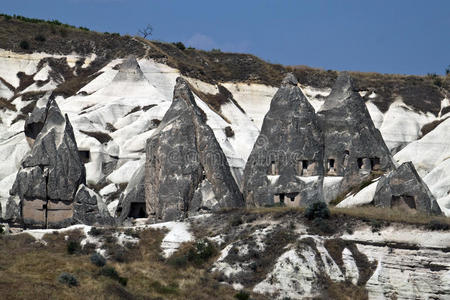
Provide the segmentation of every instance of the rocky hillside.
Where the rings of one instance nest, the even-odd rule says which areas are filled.
[[[56,230],[28,230],[26,234],[0,236],[0,290],[11,293],[11,285],[23,292],[15,298],[30,298],[29,291],[21,284],[30,283],[50,298],[61,293],[72,299],[87,294],[133,299],[150,298],[208,299],[212,297],[228,299],[302,298],[343,299],[444,299],[450,295],[448,254],[450,245],[449,220],[444,217],[431,217],[418,213],[413,215],[364,206],[376,196],[380,189],[384,192],[396,184],[396,172],[370,179],[342,194],[338,187],[341,178],[324,175],[323,194],[331,209],[331,217],[319,207],[320,217],[297,208],[260,208],[225,211],[194,217],[184,221],[145,225],[139,205],[132,207],[130,202],[143,203],[147,140],[154,141],[155,152],[147,153],[147,164],[153,164],[155,174],[172,145],[158,138],[172,132],[178,136],[170,143],[187,145],[199,156],[202,149],[212,147],[225,156],[227,171],[218,172],[205,159],[194,165],[191,173],[175,172],[174,179],[193,178],[201,189],[201,202],[208,202],[215,189],[213,174],[223,174],[238,185],[232,185],[234,195],[243,190],[245,166],[255,144],[268,142],[258,138],[272,99],[287,72],[294,72],[290,88],[309,112],[305,120],[311,119],[323,105],[336,81],[338,72],[270,64],[252,55],[185,49],[181,45],[107,33],[98,33],[53,22],[32,21],[0,16],[0,197],[1,219],[6,219],[7,205],[18,205],[20,197],[11,197],[10,193],[22,195],[13,187],[19,171],[20,178],[33,177],[31,169],[39,173],[37,182],[45,182],[54,168],[62,174],[67,171],[60,156],[50,168],[41,162],[26,165],[27,157],[36,160],[44,148],[42,139],[56,145],[54,153],[69,153],[57,138],[37,138],[30,127],[30,113],[41,110],[48,102],[58,113],[59,127],[47,116],[42,121],[49,129],[70,127],[70,141],[78,150],[82,180],[74,180],[73,190],[82,195],[79,203],[89,203],[104,215],[119,217],[122,227],[91,228],[85,225]],[[450,77],[394,75],[350,72],[354,85],[346,91],[363,111],[373,133],[378,129],[396,166],[407,166],[417,183],[426,186],[444,215],[450,216]],[[88,261],[93,252],[103,255],[115,269],[95,266]],[[191,103],[180,111],[173,107],[180,93]],[[163,186],[167,195],[175,193],[170,184],[160,184],[166,176],[154,184],[156,190]],[[189,93],[173,92],[178,80]],[[73,289],[63,286],[71,283],[73,274],[80,287]],[[184,197],[172,205],[177,208],[183,205]],[[138,219],[125,220],[130,212]],[[184,132],[186,123],[194,132]],[[59,281],[60,272],[70,272]],[[34,186],[28,196],[36,197]],[[196,202],[192,191],[189,204]],[[9,233],[18,233],[19,229],[13,227]],[[42,264],[35,267],[36,256]],[[290,110],[285,107],[284,114],[289,115]],[[9,253],[21,254],[11,258]]]

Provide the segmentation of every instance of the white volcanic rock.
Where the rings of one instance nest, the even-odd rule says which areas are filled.
[[[417,140],[421,135],[421,128],[426,124],[434,120],[435,116],[431,113],[426,114],[414,111],[412,108],[407,106],[400,98],[391,104],[384,116],[384,120],[380,128],[380,131],[387,146],[394,154],[413,141]]]

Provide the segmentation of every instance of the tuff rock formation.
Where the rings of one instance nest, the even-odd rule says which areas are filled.
[[[208,209],[212,210],[229,207],[237,207],[245,205],[238,187],[232,176],[225,156],[216,139],[212,130],[206,123],[206,117],[204,113],[197,105],[187,82],[179,77],[176,81],[172,103],[159,126],[147,142],[146,149],[145,183],[146,210],[148,215],[157,220],[175,220],[195,213],[202,209]]]
[[[135,81],[146,80],[144,75],[134,55],[129,55],[123,62],[120,66],[119,71],[113,80],[116,81]]]
[[[145,192],[145,165],[143,164],[140,168],[135,171],[124,192],[121,194],[118,205],[116,209],[116,214],[118,217],[118,222],[121,223],[128,217],[133,218],[142,218],[147,217],[146,207]]]
[[[373,200],[373,205],[381,207],[397,208],[408,211],[418,211],[429,214],[441,214],[441,211],[434,197],[426,185],[416,171],[412,162],[404,162],[401,166],[381,177],[378,182]]]
[[[47,227],[64,227],[78,221],[72,217],[76,214],[80,215],[81,211],[76,211],[82,207],[73,203],[80,185],[85,184],[85,169],[80,159],[77,146],[72,127],[68,118],[63,116],[54,99],[47,100],[40,100],[25,124],[25,133],[31,147],[30,153],[26,155],[22,161],[13,186],[10,192],[12,198],[8,202],[10,208],[14,210],[15,197],[19,198],[20,217],[26,226]],[[18,214],[11,211],[6,213],[13,218]]]
[[[260,206],[271,205],[277,202],[283,202],[287,205],[298,206],[306,206],[312,202],[323,201],[322,185],[323,181],[323,142],[321,130],[313,108],[297,85],[297,80],[293,74],[288,74],[283,80],[280,88],[272,99],[269,112],[265,116],[260,134],[248,159],[244,172],[244,185],[243,190],[245,199],[248,206]]]
[[[101,224],[114,225],[115,223],[114,219],[110,216],[106,205],[103,201],[101,197],[83,184],[79,186],[79,188],[75,196],[73,206],[73,223],[81,223],[89,225]]]
[[[392,170],[394,166],[391,155],[378,129],[376,129],[363,100],[360,96],[354,89],[352,80],[350,76],[346,71],[339,74],[330,94],[326,99],[324,103],[317,113],[324,136],[324,143],[325,147],[324,158],[325,176],[338,176],[343,177],[339,189],[342,193],[351,187],[357,185],[366,180],[374,173],[382,173]]]

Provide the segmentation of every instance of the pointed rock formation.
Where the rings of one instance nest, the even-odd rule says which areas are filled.
[[[244,205],[242,196],[232,176],[225,156],[216,139],[212,130],[206,123],[206,117],[204,113],[197,105],[187,82],[179,77],[176,82],[172,103],[155,132],[147,141],[145,175],[146,209],[149,216],[153,217],[157,220],[173,220],[194,214],[203,208],[212,210],[229,207],[238,207]]]
[[[377,185],[373,201],[373,205],[381,207],[397,208],[408,211],[414,211],[416,210],[428,214],[433,214],[438,215],[442,213],[436,200],[426,185],[416,171],[412,162],[405,162],[400,167],[381,177]]]
[[[265,116],[260,134],[248,159],[244,172],[244,197],[248,206],[259,206],[272,205],[277,202],[283,202],[287,205],[298,206],[306,206],[313,202],[323,201],[322,185],[323,181],[323,143],[321,130],[313,108],[297,85],[297,80],[293,74],[288,74],[283,80],[280,88],[272,99],[269,112]]]
[[[123,62],[120,66],[119,71],[114,78],[113,81],[139,81],[145,79],[145,77],[137,61],[135,56],[131,55],[130,54]]]
[[[13,186],[10,193],[13,197],[18,197],[22,220],[26,226],[47,227],[57,228],[66,226],[75,222],[73,218],[75,209],[73,202],[81,184],[85,184],[85,168],[80,158],[72,127],[68,118],[63,116],[55,100],[51,99],[46,103],[40,101],[27,120],[25,126],[25,133],[32,147],[30,152],[22,161]],[[10,199],[10,205],[14,200]]]
[[[325,176],[344,176],[340,186],[340,191],[344,192],[349,188],[359,184],[370,177],[371,173],[383,173],[387,171],[392,170],[394,166],[391,155],[379,131],[375,127],[363,100],[360,96],[354,89],[352,80],[347,72],[343,72],[339,74],[330,94],[326,99],[323,105],[317,113],[324,135],[324,139],[325,151],[324,156]]]

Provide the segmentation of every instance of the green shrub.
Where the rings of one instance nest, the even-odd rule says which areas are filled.
[[[78,286],[79,284],[77,278],[73,275],[69,273],[65,272],[64,272],[59,275],[58,280],[60,283],[65,284],[71,287],[74,286]]]
[[[19,45],[20,47],[21,48],[25,50],[31,49],[30,48],[30,46],[28,41],[24,40],[22,40]]]
[[[101,267],[105,266],[106,262],[106,260],[101,254],[97,253],[93,253],[90,258],[90,261],[95,265],[99,267]]]
[[[312,220],[318,218],[324,219],[328,219],[330,216],[330,212],[326,203],[324,202],[315,202],[308,206],[304,214],[307,219]]]
[[[39,34],[35,36],[35,40],[39,42],[44,42],[46,41],[46,37],[44,35],[40,34]]]
[[[215,256],[218,252],[216,246],[211,242],[206,239],[198,241],[193,244],[183,248],[169,258],[168,263],[178,268],[185,267],[190,264],[196,267],[201,267],[205,263],[211,258]]]
[[[235,295],[234,297],[239,300],[249,300],[250,298],[250,294],[242,290],[240,291],[236,294]]]
[[[428,229],[435,231],[445,231],[450,230],[450,226],[448,224],[441,222],[438,220],[431,220],[427,227],[428,227]]]
[[[128,281],[128,279],[124,277],[119,276],[119,275],[115,268],[111,266],[105,266],[101,269],[100,274],[100,275],[111,278],[112,279],[118,281],[121,285],[126,286]]]
[[[100,274],[103,276],[111,278],[117,280],[119,277],[119,275],[115,268],[111,266],[105,266],[101,269]]]
[[[101,230],[96,227],[92,227],[89,231],[88,233],[93,236],[97,236],[101,234],[102,232]]]
[[[181,42],[175,42],[177,43],[173,43],[178,49],[182,50],[182,51],[186,49],[185,45]]]
[[[67,253],[72,255],[81,249],[80,243],[72,240],[67,243]]]

